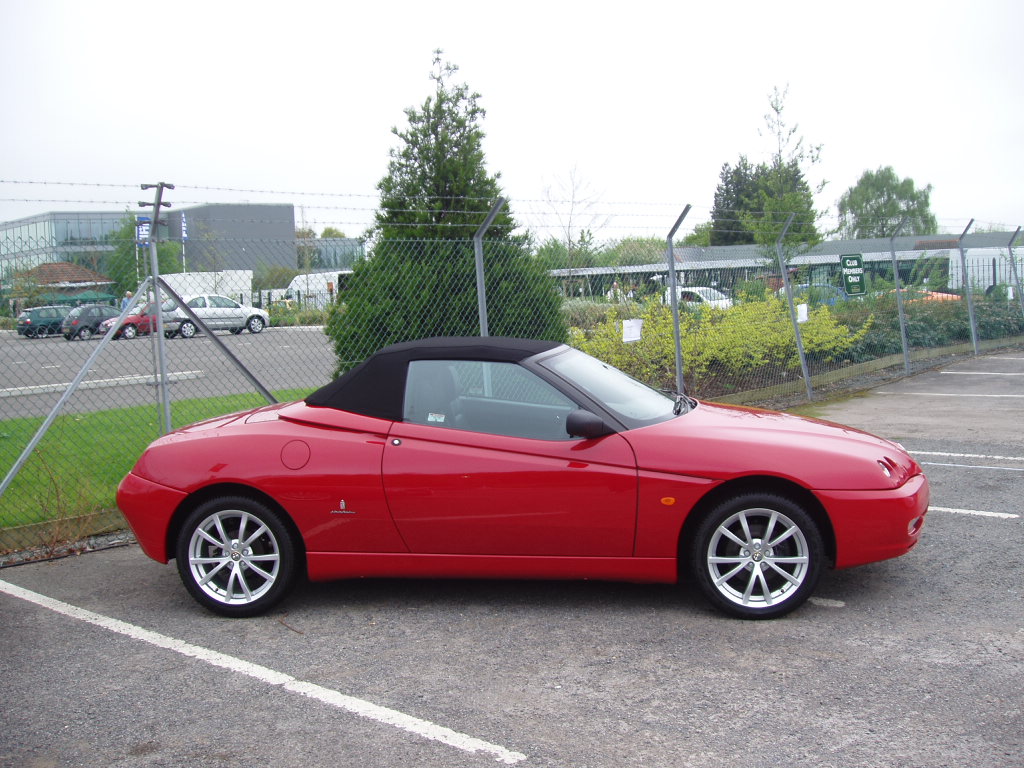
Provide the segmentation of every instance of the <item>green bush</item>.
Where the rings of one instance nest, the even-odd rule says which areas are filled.
[[[739,389],[750,376],[764,379],[766,369],[790,371],[800,368],[795,337],[786,302],[772,296],[764,301],[737,304],[726,311],[704,307],[680,314],[680,332],[684,369],[694,391],[713,389],[718,391]],[[671,309],[655,300],[643,305],[640,315],[644,322],[642,337],[639,341],[627,343],[622,340],[621,315],[618,307],[611,308],[606,319],[591,329],[571,328],[571,344],[625,371],[639,379],[665,389],[675,388],[675,349]],[[800,326],[807,357],[821,363],[847,358],[848,351],[869,334],[875,318],[868,316],[855,331],[837,320],[827,306],[811,310],[807,322]]]

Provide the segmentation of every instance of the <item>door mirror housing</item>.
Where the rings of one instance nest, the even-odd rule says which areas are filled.
[[[587,439],[592,439],[604,436],[616,432],[602,418],[592,412],[581,409],[577,409],[569,413],[566,420],[566,429],[568,434],[573,437],[581,437]]]

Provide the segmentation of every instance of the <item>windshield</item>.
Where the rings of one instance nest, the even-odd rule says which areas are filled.
[[[584,353],[572,348],[543,360],[540,364],[583,391],[610,411],[628,426],[634,428],[667,420],[674,417],[675,400],[635,379],[619,370]]]

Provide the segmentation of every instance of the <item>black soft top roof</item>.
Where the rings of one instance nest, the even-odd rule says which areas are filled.
[[[410,361],[437,359],[464,360],[481,360],[497,362],[517,362],[562,345],[557,342],[501,337],[434,337],[387,346],[378,351],[358,366],[305,398],[306,405],[332,408],[395,421],[401,420],[407,368]]]

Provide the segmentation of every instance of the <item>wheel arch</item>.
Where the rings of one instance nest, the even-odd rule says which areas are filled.
[[[221,483],[208,486],[194,492],[183,500],[175,511],[167,529],[165,545],[169,558],[173,560],[176,549],[176,542],[183,523],[190,513],[208,500],[222,496],[239,496],[248,498],[266,505],[279,516],[281,523],[288,528],[294,539],[301,573],[306,574],[306,552],[305,543],[300,531],[291,516],[284,507],[271,496],[253,487],[235,483]]]
[[[836,542],[834,529],[829,515],[817,497],[809,490],[791,481],[774,476],[748,476],[728,481],[717,486],[700,499],[687,516],[680,533],[678,548],[679,575],[681,582],[685,575],[685,553],[704,517],[726,499],[749,493],[767,493],[782,496],[798,504],[811,516],[818,528],[829,560],[834,563],[836,555]]]

